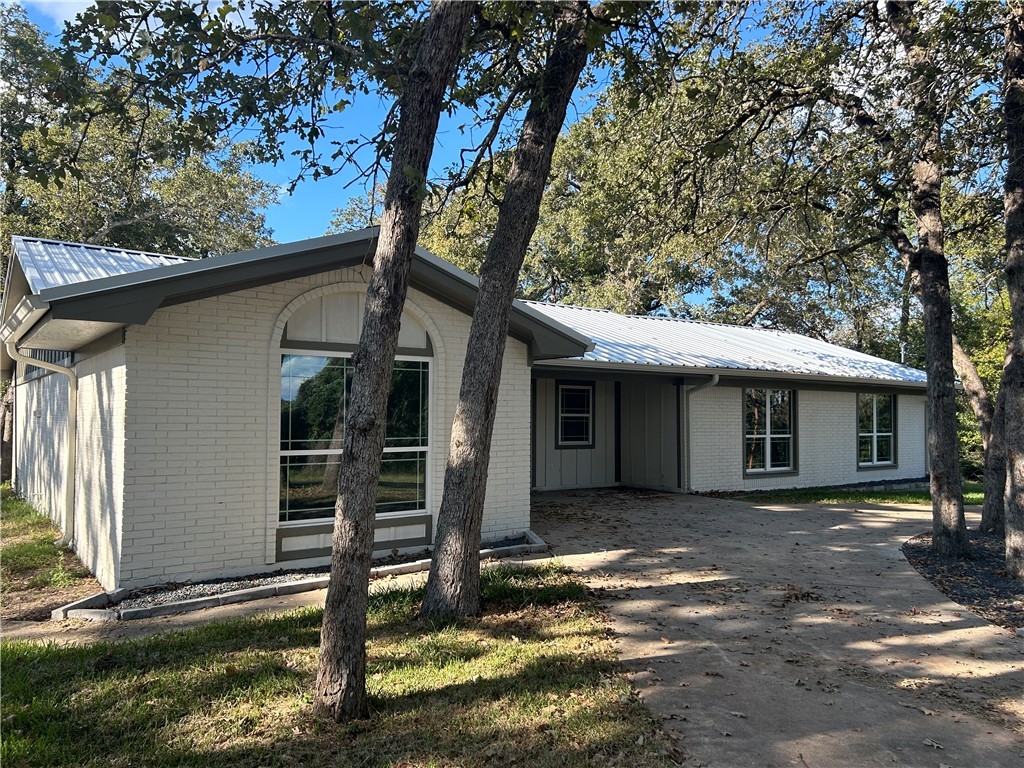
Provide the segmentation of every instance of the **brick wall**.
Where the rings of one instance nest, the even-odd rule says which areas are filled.
[[[279,337],[288,315],[307,297],[337,290],[364,290],[368,271],[364,268],[334,271],[162,309],[146,325],[129,328],[125,350],[128,373],[125,437],[127,443],[121,584],[135,585],[171,579],[264,570],[273,560],[278,515]],[[509,338],[496,422],[483,530],[486,540],[525,530],[529,520],[529,374],[526,345]],[[427,328],[433,345],[431,416],[431,469],[428,485],[429,506],[435,515],[440,502],[444,464],[460,381],[470,317],[416,290],[410,290],[407,311]]]
[[[126,376],[124,346],[119,346],[82,361],[75,369],[79,377],[78,430],[78,466],[75,504],[76,512],[76,552],[107,590],[115,588],[119,579],[118,571],[124,491],[125,441],[125,398]]]
[[[744,477],[742,469],[743,423],[742,388],[719,386],[698,391],[690,399],[690,448],[691,487],[698,491],[723,490],[746,490],[824,486],[921,477],[925,475],[924,395],[897,395],[897,467],[889,469],[857,470],[857,429],[856,393],[802,390],[797,393],[798,474],[778,476],[769,475]]]
[[[123,347],[116,347],[80,361],[73,368],[79,376],[77,462],[74,550],[107,590],[114,588],[118,580],[117,561],[123,493],[125,372]],[[48,373],[30,380],[18,382],[16,393],[16,459],[15,484],[19,493],[38,510],[49,515],[56,524],[63,525],[68,405],[68,381],[63,374]]]
[[[57,373],[49,373],[27,381],[20,379],[16,381],[15,404],[15,443],[14,486],[21,496],[41,512],[48,515],[56,524],[61,525],[64,506],[64,486],[67,436],[68,386],[66,377]],[[19,377],[23,372],[25,366],[18,362]]]

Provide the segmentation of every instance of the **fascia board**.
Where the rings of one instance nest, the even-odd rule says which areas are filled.
[[[717,374],[723,378],[749,378],[774,379],[810,383],[830,383],[881,386],[920,390],[925,391],[927,382],[895,379],[840,376],[779,371],[745,368],[721,368],[609,362],[577,359],[562,360],[536,363],[538,367],[567,368],[586,370],[657,373],[665,375],[690,375],[707,377]]]

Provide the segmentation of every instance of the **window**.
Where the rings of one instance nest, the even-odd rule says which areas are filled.
[[[285,354],[281,355],[280,521],[289,522],[333,517],[346,413],[354,368],[348,355],[326,353],[322,354]],[[426,510],[426,484],[428,441],[429,362],[421,360],[396,360],[388,403],[385,445],[377,496],[377,513],[419,511]]]
[[[895,396],[888,394],[858,394],[858,467],[891,466],[895,464]]]
[[[594,383],[557,383],[558,430],[557,437],[557,448],[594,448],[593,421]]]
[[[745,430],[744,453],[744,471],[753,473],[791,471],[795,470],[794,442],[793,438],[795,425],[794,392],[790,390],[748,389],[744,391]]]

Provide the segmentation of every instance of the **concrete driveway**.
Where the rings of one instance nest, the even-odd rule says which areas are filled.
[[[644,699],[664,721],[690,766],[834,768],[838,766],[918,766],[930,768],[1020,768],[1024,763],[1024,671],[1020,638],[967,612],[934,589],[905,561],[899,548],[906,539],[931,527],[928,509],[880,505],[850,507],[758,506],[735,501],[683,496],[603,491],[540,496],[534,501],[533,528],[597,590],[618,634],[621,653]]]

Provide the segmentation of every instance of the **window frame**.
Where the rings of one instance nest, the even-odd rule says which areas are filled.
[[[882,470],[898,468],[898,397],[895,393],[857,392],[855,399],[855,459],[857,471],[865,471]],[[892,423],[891,432],[878,432],[877,425],[878,416],[877,403],[880,396],[891,398],[891,415]],[[872,397],[872,431],[863,433],[860,429],[860,401],[861,397]],[[891,447],[892,459],[886,462],[877,462],[877,442],[879,436],[888,436],[891,440]],[[860,462],[860,440],[864,437],[872,437],[872,454],[873,460],[869,462]]]
[[[741,465],[744,478],[791,476],[799,475],[798,436],[798,390],[779,387],[763,386],[750,386],[741,388],[742,409],[741,420]],[[770,395],[772,391],[788,392],[790,405],[790,428],[788,436],[790,441],[790,463],[788,467],[770,468],[770,448],[772,436],[771,428]],[[765,402],[768,409],[766,416],[766,427],[764,435],[747,435],[747,392],[760,390],[765,392]],[[756,439],[763,440],[764,447],[765,467],[751,469],[747,467],[747,439]]]
[[[590,450],[595,448],[596,406],[596,385],[595,381],[555,380],[555,397],[554,446],[556,450]],[[585,442],[581,441],[563,441],[562,436],[562,400],[561,395],[563,388],[570,389],[583,390],[589,392],[589,411],[586,415],[588,426],[589,440]],[[578,418],[580,414],[566,414]]]
[[[421,453],[425,464],[424,505],[422,509],[375,512],[375,520],[383,520],[408,517],[412,515],[430,514],[431,507],[433,432],[433,396],[435,385],[434,379],[436,360],[433,356],[398,354],[395,358],[395,363],[407,361],[427,363],[427,408],[426,441],[424,446],[384,446],[383,454],[406,453]],[[338,349],[339,344],[324,343],[313,348],[313,344],[296,348],[282,345],[277,350],[277,370],[279,383],[282,357],[286,355],[351,359],[354,353]],[[281,434],[278,426],[277,459],[277,471],[280,475],[281,458],[288,456],[341,456],[343,449],[281,449]],[[333,522],[333,512],[323,517],[289,520],[281,520],[280,494],[281,490],[279,485],[277,495],[276,525],[280,528],[323,525],[327,522]]]

